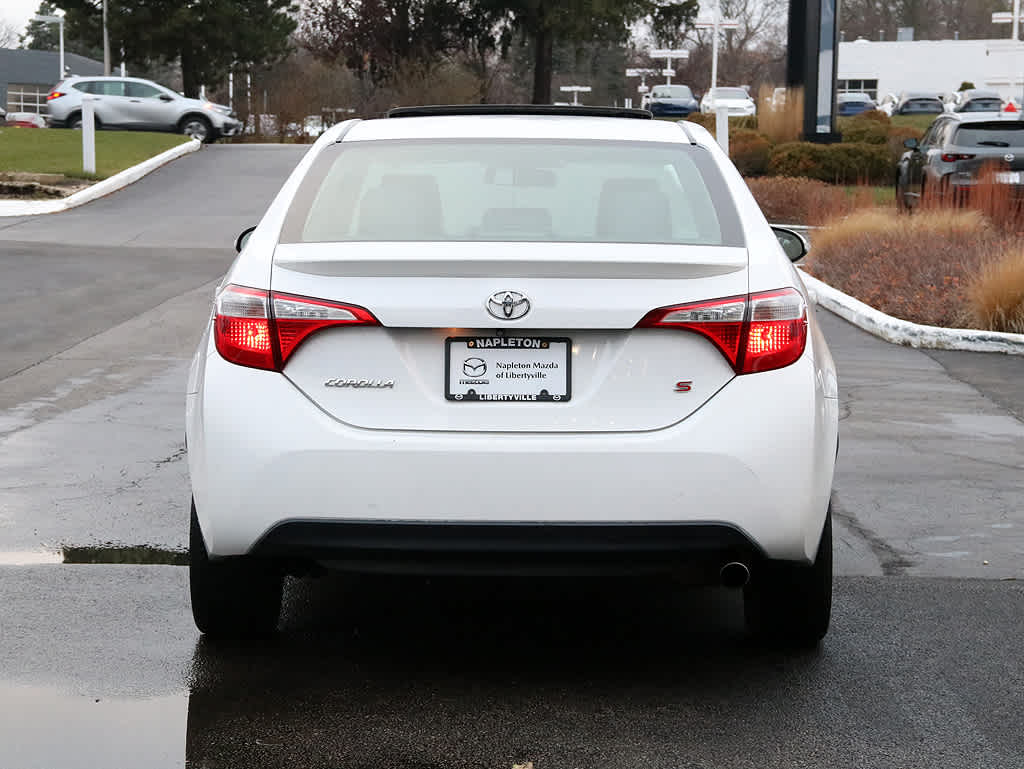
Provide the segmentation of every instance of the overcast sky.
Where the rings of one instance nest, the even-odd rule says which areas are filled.
[[[31,15],[33,15],[40,5],[40,0],[3,0],[0,3],[0,18],[16,27],[19,33],[23,32]]]

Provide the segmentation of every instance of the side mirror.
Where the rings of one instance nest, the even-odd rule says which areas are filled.
[[[908,138],[903,141],[903,146],[909,149],[914,150],[919,147],[919,140],[915,138]]]
[[[173,97],[165,93],[160,93],[157,98],[164,102],[169,102],[173,100]]]
[[[791,262],[797,262],[809,252],[809,246],[805,238],[798,233],[792,230],[780,227],[771,227],[778,241],[784,252]]]
[[[240,233],[236,239],[235,246],[236,252],[240,253],[244,248],[251,236],[251,235],[256,228],[256,226],[251,226]]]

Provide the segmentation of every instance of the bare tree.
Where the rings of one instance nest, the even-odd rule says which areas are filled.
[[[0,48],[14,48],[19,38],[18,31],[13,24],[0,19]]]

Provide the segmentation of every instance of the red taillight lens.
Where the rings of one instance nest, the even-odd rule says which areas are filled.
[[[214,326],[215,343],[218,351],[224,359],[239,365],[270,370],[282,370],[287,360],[304,339],[323,328],[342,325],[378,325],[376,318],[364,308],[321,300],[230,285],[222,290],[217,298]]]
[[[57,91],[56,90],[51,92],[47,95],[47,101],[53,100],[61,97],[65,95],[63,92]]]
[[[636,327],[663,327],[683,329],[702,334],[715,344],[738,374],[747,374],[781,368],[795,362],[802,354],[806,343],[807,329],[806,305],[801,294],[793,288],[779,290],[663,308],[652,311],[638,323]]]
[[[945,162],[954,162],[960,160],[967,160],[972,159],[976,156],[974,154],[952,153],[943,153],[940,158]]]

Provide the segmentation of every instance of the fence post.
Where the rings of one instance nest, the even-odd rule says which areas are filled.
[[[716,106],[715,115],[716,113],[716,139],[723,151],[728,155],[729,151],[729,127],[728,106]]]
[[[83,171],[93,175],[96,171],[95,146],[95,129],[94,108],[91,96],[86,95],[83,99],[82,108],[82,143]]]

